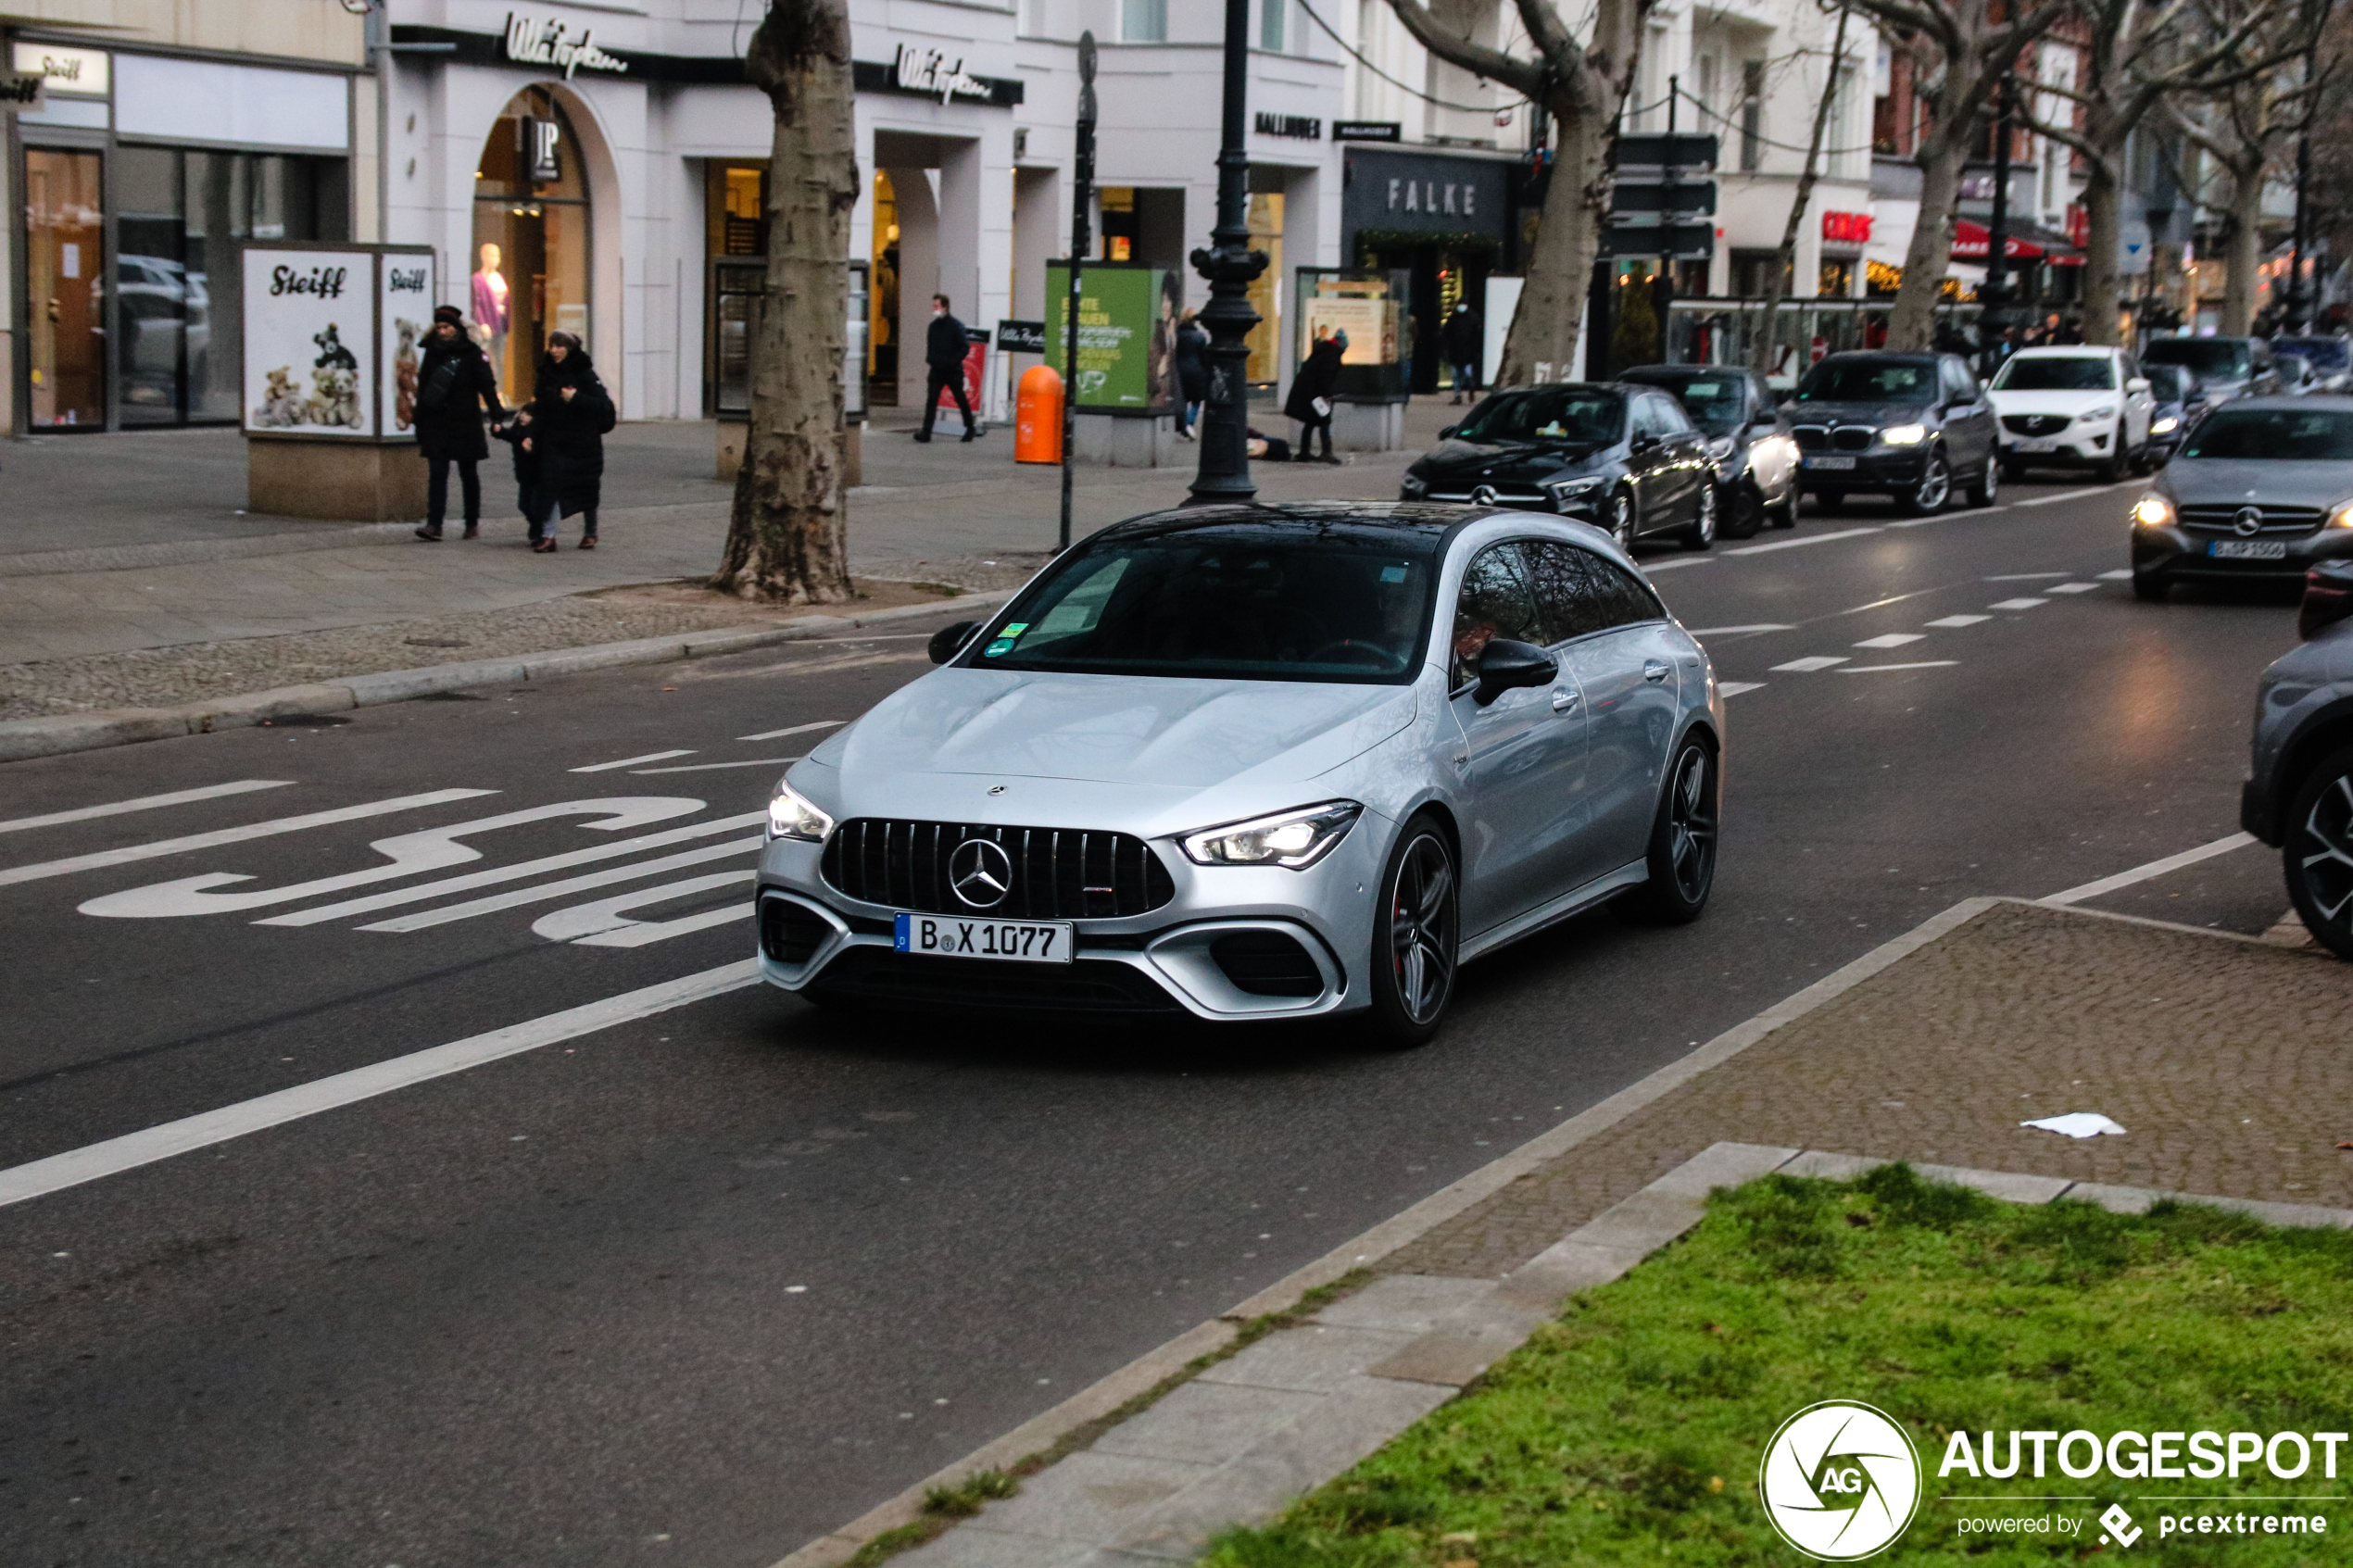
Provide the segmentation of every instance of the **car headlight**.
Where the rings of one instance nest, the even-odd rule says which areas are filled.
[[[2163,416],[2153,420],[2150,428],[2152,435],[2168,433],[2178,428],[2181,421],[2177,416]]]
[[[1880,439],[1887,445],[1903,446],[1921,444],[1928,436],[1927,427],[1920,422],[1902,425],[1883,428],[1880,433]]]
[[[2160,527],[2170,525],[2174,518],[2173,508],[2164,497],[2153,494],[2145,495],[2133,504],[2130,515],[2136,527]]]
[[[2330,512],[2326,526],[2333,528],[2353,528],[2353,499],[2339,504]]]
[[[1262,818],[1204,829],[1180,837],[1182,851],[1194,862],[1204,865],[1276,866],[1300,871],[1315,864],[1344,837],[1364,809],[1353,801],[1332,801]]]
[[[770,837],[823,842],[834,825],[834,820],[786,784],[780,782],[770,802],[768,826]]]
[[[2077,422],[2098,422],[2108,420],[2113,418],[2117,412],[2115,405],[2103,405],[2082,412],[2076,416]]]
[[[1590,505],[1608,483],[1605,477],[1592,476],[1582,478],[1546,482],[1543,487],[1557,510]]]
[[[1409,470],[1401,481],[1401,493],[1406,496],[1415,497],[1425,495],[1428,487],[1426,480]]]

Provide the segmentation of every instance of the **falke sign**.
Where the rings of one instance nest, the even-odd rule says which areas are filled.
[[[608,53],[594,44],[587,30],[572,36],[563,21],[536,21],[509,12],[502,44],[505,57],[513,63],[558,68],[569,81],[581,69],[622,73],[630,69],[627,62]]]

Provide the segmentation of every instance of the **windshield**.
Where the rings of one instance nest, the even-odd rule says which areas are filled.
[[[1481,404],[1455,432],[1457,438],[1476,442],[1557,442],[1595,447],[1617,441],[1624,428],[1624,405],[1618,394],[1587,386],[1548,386],[1501,394]]]
[[[1079,548],[993,622],[966,663],[975,668],[1210,679],[1405,684],[1418,666],[1429,623],[1437,534],[1365,527],[1235,524],[1121,536]]]
[[[2330,371],[2343,370],[2353,365],[2353,348],[2346,339],[2330,337],[2298,337],[2272,339],[2275,351],[2294,354],[2316,368]]]
[[[2227,408],[2205,419],[2183,455],[2190,458],[2332,461],[2353,460],[2353,411],[2301,408],[2238,409]]]
[[[2156,399],[2161,402],[2185,402],[2192,395],[2192,373],[2181,366],[2155,365],[2145,367]]]
[[[1696,425],[1709,433],[1722,433],[1737,430],[1743,422],[1743,406],[1741,379],[1731,374],[1701,375],[1683,377],[1643,378],[1643,383],[1658,386],[1675,395]]]
[[[2149,343],[2141,357],[2145,364],[2169,364],[2183,366],[2204,380],[2246,380],[2250,375],[2250,353],[2246,344],[2233,339],[2164,338]]]
[[[1994,390],[2020,392],[2069,390],[2097,391],[2114,390],[2115,383],[2112,361],[2106,356],[2035,357],[2014,358],[2004,365],[1992,384]]]
[[[1933,400],[1939,383],[1936,363],[1925,359],[1828,359],[1815,366],[1796,386],[1795,400],[1799,402],[1856,402],[1924,405]]]

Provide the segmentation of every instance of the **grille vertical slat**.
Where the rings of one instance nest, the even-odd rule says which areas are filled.
[[[1156,852],[1142,839],[1125,834],[1038,827],[855,818],[837,828],[820,857],[821,874],[827,884],[857,902],[936,913],[1033,920],[1106,919],[1144,914],[1174,900],[1175,881]],[[969,839],[988,839],[1005,849],[1013,872],[1013,886],[998,905],[981,909],[966,904],[952,890],[950,869],[957,847]]]

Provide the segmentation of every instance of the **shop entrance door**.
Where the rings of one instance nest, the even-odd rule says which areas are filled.
[[[29,361],[24,400],[31,427],[107,428],[106,315],[101,154],[28,147],[24,154],[28,222],[25,256]]]

